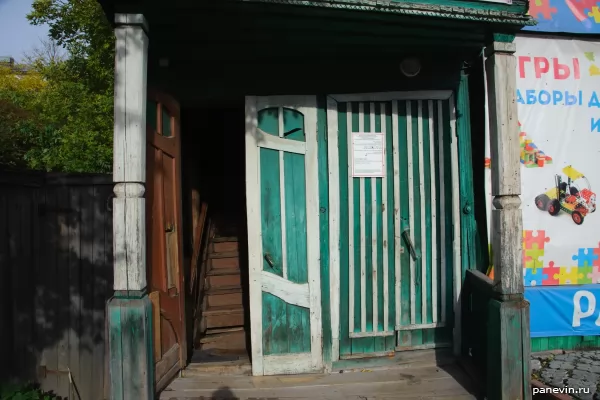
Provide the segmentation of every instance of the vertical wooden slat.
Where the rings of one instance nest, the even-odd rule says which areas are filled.
[[[8,247],[9,243],[8,236],[8,206],[7,201],[9,192],[6,187],[0,190],[0,272],[1,276],[0,283],[0,360],[6,360],[0,364],[0,379],[9,375],[12,362],[12,344],[11,335],[6,328],[11,325],[12,321],[11,314],[9,308],[11,291],[9,290],[11,286],[9,267],[10,269]]]
[[[442,243],[440,256],[441,282],[441,322],[446,322],[447,306],[446,285],[447,281],[446,272],[446,260],[447,254],[445,250],[446,232],[446,228],[445,191],[446,193],[445,183],[444,138],[445,132],[443,118],[443,104],[442,100],[438,100],[437,112],[438,134],[439,141],[438,145],[439,153],[440,192],[440,242]]]
[[[58,234],[57,280],[58,305],[57,310],[59,316],[58,321],[59,332],[58,333],[57,354],[58,362],[57,369],[62,370],[69,368],[69,329],[71,325],[70,318],[70,289],[69,260],[69,228],[67,218],[67,214],[63,212],[55,214],[57,216]],[[68,190],[61,190],[57,187],[57,199],[56,208],[62,208],[69,207],[70,203]],[[58,380],[59,393],[67,394],[70,388],[68,377],[59,373]]]
[[[102,301],[104,305],[106,305],[109,298],[112,296],[113,292],[112,283],[114,279],[114,273],[113,262],[115,255],[113,245],[113,220],[112,212],[104,214],[104,249],[105,261],[103,269],[106,279],[103,281],[106,282],[103,291],[104,297]],[[105,330],[104,345],[105,356],[104,369],[104,395],[107,399],[109,395],[109,386],[110,378],[109,374],[108,339],[108,330]],[[106,195],[113,194],[113,188],[111,184],[108,188]],[[107,308],[105,307],[104,320],[108,320],[108,315]],[[100,245],[103,239],[99,239]]]
[[[409,193],[408,200],[410,210],[409,217],[410,238],[414,244],[414,194],[413,171],[412,138],[413,129],[412,126],[412,106],[410,101],[406,101],[407,141],[408,186]],[[415,262],[411,256],[410,261],[410,318],[411,324],[416,324],[416,287]]]
[[[9,262],[8,266],[11,270],[10,277],[12,278],[10,284],[12,288],[26,287],[27,280],[22,281],[22,275],[27,272],[23,269],[20,247],[22,223],[21,218],[21,209],[22,203],[21,188],[14,190],[9,201],[8,221],[11,228],[8,233],[9,239]],[[11,315],[13,319],[12,328],[12,356],[16,371],[12,370],[20,375],[24,373],[25,351],[25,346],[23,342],[22,335],[25,331],[26,327],[25,320],[21,318],[23,303],[23,293],[27,294],[27,292],[17,291],[13,289],[11,293],[11,302],[12,306]]]
[[[371,201],[372,235],[372,287],[373,297],[372,304],[372,317],[373,331],[377,333],[378,327],[378,284],[377,280],[378,274],[378,260],[377,258],[378,246],[377,213],[378,215],[377,191],[376,182],[377,178],[370,178],[371,190]],[[375,134],[375,107],[374,103],[370,103],[370,132]]]
[[[59,280],[59,256],[60,232],[56,213],[50,213],[47,211],[57,207],[58,203],[58,189],[52,187],[44,186],[45,198],[45,202],[42,211],[43,230],[45,239],[45,250],[44,254],[46,262],[43,275],[44,284],[46,288],[45,294],[43,298],[46,318],[49,323],[46,334],[56,339],[52,343],[45,346],[44,355],[45,367],[50,370],[58,370],[58,346],[56,342],[62,333],[60,324],[62,315],[60,308],[60,298],[58,290]],[[57,374],[49,374],[45,379],[45,386],[56,393],[60,393],[59,378]]]
[[[422,299],[421,304],[421,323],[427,323],[427,292],[426,288],[427,284],[427,253],[426,248],[427,244],[426,237],[426,213],[425,202],[426,204],[425,191],[424,152],[423,133],[423,102],[418,100],[418,152],[419,162],[418,167],[419,183],[421,236],[421,276],[421,295]]]
[[[389,265],[388,254],[389,243],[388,230],[388,193],[387,188],[388,184],[387,163],[385,169],[386,173],[382,179],[382,208],[383,216],[382,223],[383,269],[383,322],[383,331],[388,331],[389,323],[389,286],[388,284],[389,278],[388,263]],[[380,113],[381,119],[381,131],[384,135],[384,144],[386,144],[387,131],[386,122],[387,114],[386,103],[381,103]],[[389,149],[385,148],[384,160],[388,160],[387,156]]]
[[[437,251],[437,208],[436,177],[436,170],[437,168],[435,156],[435,140],[434,110],[433,101],[428,101],[429,133],[429,144],[430,176],[431,199],[430,203],[432,219],[431,226],[431,298],[432,322],[435,323],[438,319],[438,293],[437,289],[438,285],[437,272],[438,264]]]
[[[287,257],[286,212],[285,189],[285,178],[284,155],[283,151],[279,150],[279,169],[280,191],[281,233],[282,256],[281,258],[283,279],[287,279],[288,275],[287,266]],[[280,138],[283,138],[284,128],[283,107],[278,107],[278,133]]]
[[[81,282],[80,278],[81,242],[81,213],[80,195],[82,188],[76,186],[69,189],[69,210],[66,218],[68,226],[69,234],[68,256],[69,260],[69,281],[71,290],[80,286]],[[69,348],[68,355],[68,367],[74,375],[75,380],[81,382],[79,352],[81,333],[81,299],[83,294],[75,290],[75,295],[69,295],[70,307],[70,324],[68,329],[68,344]]]
[[[367,206],[365,203],[365,178],[359,178],[360,184],[360,264],[360,272],[361,280],[360,284],[361,290],[361,332],[367,332],[366,321],[367,323],[366,314],[366,237],[366,216]],[[359,102],[359,112],[358,116],[359,120],[359,131],[364,131],[364,102]]]
[[[398,326],[401,324],[401,245],[400,239],[401,235],[400,216],[400,197],[401,193],[400,188],[399,149],[398,103],[398,100],[392,101],[392,122],[394,175],[393,173],[394,185],[394,244],[395,266],[395,298],[396,306],[395,325]]]
[[[102,187],[96,186],[91,189],[91,197],[88,203],[83,204],[87,211],[86,216],[90,219],[84,226],[91,224],[91,232],[86,232],[85,236],[90,242],[90,260],[91,286],[90,291],[91,301],[90,305],[92,309],[90,313],[92,323],[105,322],[105,314],[104,310],[109,284],[112,280],[112,266],[108,262],[105,247],[105,234],[106,230],[105,221],[108,218],[112,219],[107,205],[108,196],[112,190],[111,186]],[[104,345],[105,338],[103,328],[98,333],[90,337],[92,349],[90,359],[91,363],[90,368],[92,379],[89,391],[99,397],[103,392],[103,385],[106,378],[105,372]],[[109,244],[113,241],[109,239]]]
[[[35,273],[33,253],[37,250],[33,235],[33,198],[34,194],[32,188],[28,187],[24,187],[20,189],[22,199],[20,220],[21,224],[20,236],[19,240],[20,244],[20,261],[21,269],[19,279],[20,283],[18,288],[23,288],[28,286],[31,288],[37,288],[38,277]],[[23,329],[19,333],[19,339],[23,341],[23,353],[19,356],[25,360],[24,369],[25,376],[33,378],[36,374],[36,367],[38,359],[34,346],[34,331],[35,315],[34,296],[22,290],[18,290],[22,293],[16,295],[21,298],[22,303],[20,309],[20,314],[16,317],[23,320]]]
[[[93,376],[93,364],[94,360],[93,356],[94,342],[94,311],[92,307],[94,303],[94,289],[95,284],[94,267],[94,237],[95,215],[94,186],[83,186],[81,190],[80,204],[81,240],[80,266],[81,276],[79,293],[81,301],[81,315],[80,320],[81,324],[80,328],[79,357],[80,366],[78,375],[81,386],[79,391],[82,398],[92,398],[96,396],[98,392],[91,391],[97,378]]]
[[[461,316],[460,293],[460,289],[462,285],[462,267],[460,249],[461,240],[460,219],[459,188],[458,153],[458,148],[455,125],[456,121],[454,98],[450,97],[449,101],[450,119],[451,155],[452,191],[452,204],[453,240],[454,300],[454,317],[455,321],[454,330],[454,351],[455,355],[460,354],[461,338],[461,325],[460,320]]]
[[[352,146],[352,105],[349,101],[347,104],[347,127],[346,131],[347,137],[348,163],[348,247],[348,258],[349,280],[349,286],[348,290],[349,294],[349,331],[350,333],[354,332],[354,321],[355,317],[354,313],[355,305],[355,284],[354,277],[355,271],[354,238],[354,201],[353,197],[354,189],[354,183],[351,158]]]
[[[331,293],[330,293],[332,337],[332,361],[339,361],[339,355],[340,345],[339,340],[340,318],[340,289],[341,285],[340,264],[340,191],[339,156],[338,150],[339,142],[339,135],[337,102],[331,98],[327,98],[327,127],[329,186],[329,244],[330,266],[330,277]]]

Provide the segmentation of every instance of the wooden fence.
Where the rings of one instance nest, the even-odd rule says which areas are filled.
[[[106,362],[105,305],[112,293],[113,272],[112,261],[112,183],[110,175],[0,172],[0,381],[7,378],[38,381],[43,388],[70,399],[95,400],[105,399],[108,376]]]

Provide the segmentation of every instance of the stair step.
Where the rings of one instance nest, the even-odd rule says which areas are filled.
[[[220,253],[237,252],[239,248],[238,242],[216,242],[218,243],[213,243],[212,247],[212,251],[215,253]]]
[[[237,327],[223,328],[219,328],[207,329],[206,331],[206,335],[210,335],[222,333],[244,331],[244,327],[243,326],[239,326]]]
[[[241,306],[220,306],[216,307],[210,307],[206,310],[203,313],[204,316],[223,315],[234,314],[239,314],[237,313],[243,314],[243,307]]]
[[[215,334],[208,334],[200,339],[200,343],[205,344],[213,343],[217,343],[224,348],[228,348],[232,349],[245,347],[245,336],[246,334],[244,330],[235,330],[237,331],[232,331]],[[229,341],[236,341],[236,345],[239,340],[243,340],[241,347],[229,345]],[[219,346],[214,346],[211,348],[215,348]]]
[[[237,361],[218,362],[190,363],[182,373],[184,377],[204,376],[207,374],[247,375],[251,375],[251,365],[248,358],[243,358]]]
[[[203,318],[205,318],[207,329],[216,328],[243,326],[244,322],[243,306],[235,306],[226,306],[210,307],[205,311],[203,313]]]
[[[232,287],[224,288],[215,288],[209,289],[206,293],[207,298],[209,307],[215,306],[236,305],[241,305],[243,300],[241,287],[237,286]]]
[[[240,261],[238,257],[233,257],[229,258],[214,258],[210,260],[210,268],[213,269],[222,269],[220,268],[229,269],[239,269],[240,267]]]
[[[209,258],[213,259],[220,258],[239,258],[239,252],[237,251],[228,251],[230,252],[211,253],[209,254]]]
[[[212,276],[231,275],[238,275],[240,274],[240,270],[236,268],[227,269],[223,268],[221,269],[212,269],[207,272],[207,276]]]
[[[229,287],[234,286],[241,287],[241,277],[239,273],[231,274],[230,272],[229,274],[213,275],[208,275],[206,279],[208,284],[208,288],[211,289],[219,288],[227,286]]]
[[[230,237],[225,236],[223,237],[216,237],[212,239],[212,243],[233,242],[238,242],[238,238],[234,236],[228,236]]]

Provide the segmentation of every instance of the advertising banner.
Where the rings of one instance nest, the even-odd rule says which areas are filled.
[[[576,336],[593,336],[598,334],[600,322],[600,285],[563,286],[551,287],[529,287],[525,295],[530,304],[530,317],[531,337]]]
[[[531,301],[531,326],[532,336],[548,331],[547,326],[537,325],[533,310],[549,318],[556,313],[555,321],[560,321],[552,335],[572,335],[574,331],[600,333],[600,326],[583,324],[577,327],[567,326],[565,321],[572,319],[573,295],[579,288],[572,288],[573,293],[560,291],[556,287],[572,285],[595,285],[600,283],[600,212],[596,212],[597,196],[600,186],[600,44],[589,41],[524,36],[516,38],[517,54],[517,98],[519,115],[523,226],[523,261],[526,295]],[[495,161],[489,159],[489,142],[485,168]],[[491,197],[490,184],[488,178],[488,192]]]
[[[566,33],[589,34],[596,34],[600,33],[600,0],[529,0],[529,14],[538,22],[536,26],[525,27],[524,30],[529,31]]]

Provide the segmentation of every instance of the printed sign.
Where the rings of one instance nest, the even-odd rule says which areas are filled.
[[[385,177],[385,135],[381,133],[352,132],[352,137],[352,171],[353,177]]]
[[[523,225],[523,262],[525,287],[594,284],[600,283],[600,212],[596,212],[597,206],[597,192],[600,187],[600,43],[578,40],[525,37],[516,38],[517,54],[517,98],[519,114]],[[486,163],[487,168],[495,161],[488,156]]]
[[[526,290],[525,297],[530,303],[530,321],[531,337],[576,336],[587,336],[598,335],[600,328],[600,285],[583,285],[579,286],[531,287]]]
[[[600,0],[529,0],[529,13],[539,24],[523,28],[525,31],[548,32],[581,33],[594,34],[600,33]]]

